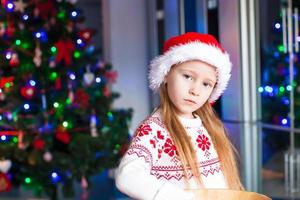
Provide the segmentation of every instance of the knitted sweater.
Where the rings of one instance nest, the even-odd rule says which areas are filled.
[[[116,185],[119,190],[131,197],[136,199],[175,200],[187,200],[194,199],[194,195],[184,190],[187,189],[200,189],[190,171],[187,178],[188,186],[186,182],[182,164],[178,158],[176,148],[165,126],[162,121],[160,111],[158,110],[145,120],[141,124],[136,131],[131,144],[127,152],[124,156],[116,172]],[[190,137],[195,150],[202,178],[204,188],[227,188],[227,184],[223,175],[217,153],[209,135],[203,125],[200,118],[197,115],[195,119],[190,119],[179,117],[180,121]]]

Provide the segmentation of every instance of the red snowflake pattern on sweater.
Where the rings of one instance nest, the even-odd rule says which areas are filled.
[[[175,156],[173,155],[178,155],[177,152],[176,146],[175,146],[170,138],[168,138],[165,143],[163,147],[164,148],[164,152],[166,153],[171,157]]]
[[[145,125],[141,125],[137,130],[137,135],[141,137],[145,135],[149,135],[149,132],[152,131],[151,127],[147,124]]]
[[[196,140],[197,144],[198,142],[198,146],[202,151],[209,150],[211,143],[209,142],[209,138],[207,137],[203,134],[202,135],[198,135],[197,139]]]

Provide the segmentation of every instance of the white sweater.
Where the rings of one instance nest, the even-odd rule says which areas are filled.
[[[161,112],[157,111],[146,119],[142,123],[136,131],[131,144],[127,152],[124,156],[116,172],[116,186],[122,192],[135,199],[150,200],[188,200],[195,199],[194,195],[184,189],[199,189],[194,178],[189,171],[188,176],[188,181],[189,185],[187,187],[183,171],[183,167],[177,156],[176,148],[171,138],[162,121],[160,113]],[[206,130],[202,124],[201,119],[198,117],[193,119],[179,118],[191,139],[195,149],[200,169],[204,187],[207,188],[228,188],[222,172],[219,159],[210,137]]]

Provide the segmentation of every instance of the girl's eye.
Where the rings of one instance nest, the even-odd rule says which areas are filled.
[[[193,80],[192,76],[191,76],[187,74],[183,74],[184,78],[188,79],[189,80]]]
[[[206,87],[213,87],[213,85],[211,83],[205,82],[202,84]]]

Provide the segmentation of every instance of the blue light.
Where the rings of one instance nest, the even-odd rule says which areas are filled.
[[[12,55],[12,53],[11,52],[7,52],[6,55],[6,59],[9,59],[7,60],[11,59]]]
[[[2,135],[1,138],[2,141],[4,141],[8,138],[4,135]]]
[[[41,37],[41,33],[39,32],[38,32],[35,34],[36,38],[40,38]]]
[[[81,39],[77,39],[76,43],[77,41],[77,45],[78,43],[79,45],[83,43]]]
[[[265,86],[265,90],[270,93],[274,92],[273,91],[273,88],[269,86]]]
[[[29,82],[31,86],[35,86],[36,84],[37,83],[33,80],[30,80]]]
[[[94,80],[98,83],[102,82],[101,81],[101,78],[99,77],[98,77]]]
[[[75,17],[79,14],[75,11],[72,11],[71,14],[72,17]]]
[[[275,26],[276,29],[280,29],[281,26],[280,23],[276,23]]]
[[[69,76],[69,77],[71,80],[75,80],[76,78],[75,74],[73,73],[72,72]]]
[[[24,16],[23,14],[23,20],[25,21],[29,19],[29,17],[26,13]]]
[[[52,172],[51,176],[53,177],[51,178],[55,178],[54,179],[58,177],[58,174],[56,172]]]
[[[288,124],[287,123],[287,118],[286,120],[285,118],[281,120],[281,123],[284,125]]]
[[[264,90],[263,87],[259,87],[258,90],[261,94]]]
[[[55,183],[59,182],[61,178],[58,173],[54,172],[52,172],[51,175],[51,180],[54,184]]]
[[[289,84],[286,88],[286,90],[291,91],[292,89],[292,88]]]
[[[274,54],[273,54],[275,58],[279,58],[280,55],[279,52],[274,52]]]
[[[1,114],[0,116],[0,120],[4,119],[3,118]]]
[[[26,103],[25,105],[24,103],[24,109],[28,110],[30,107],[30,105]]]
[[[7,6],[6,6],[8,11],[13,11],[14,9],[14,4],[12,3],[8,3]]]

